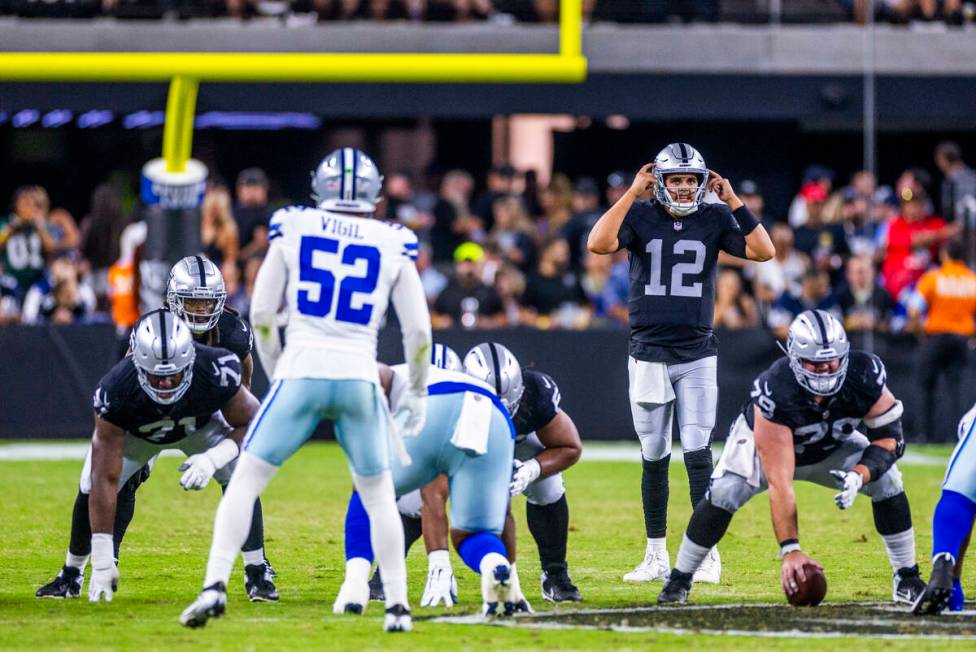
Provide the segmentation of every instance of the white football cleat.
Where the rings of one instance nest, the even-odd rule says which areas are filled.
[[[693,582],[716,584],[720,584],[721,574],[721,559],[717,547],[713,547],[702,562],[698,569],[693,575]]]
[[[392,607],[386,609],[384,620],[384,630],[387,632],[408,632],[412,631],[412,618],[409,609],[405,606],[401,604],[397,604]]]
[[[370,596],[370,591],[368,582],[363,582],[353,581],[346,579],[341,586],[340,591],[333,605],[333,613],[341,615],[344,614],[353,614],[360,615],[364,613],[368,604]]]
[[[512,568],[506,559],[498,553],[490,553],[482,559],[480,566],[483,603],[482,615],[486,617],[509,616],[517,610],[513,594]]]
[[[666,548],[656,549],[657,550],[648,549],[642,562],[632,571],[623,576],[624,581],[635,582],[649,582],[661,580],[667,580],[670,574],[670,560],[668,552]]]
[[[183,611],[179,619],[181,624],[187,627],[194,628],[204,627],[210,618],[219,618],[225,613],[226,605],[226,586],[221,582],[217,582],[203,590],[192,604]]]
[[[515,563],[511,563],[511,578],[510,599],[514,607],[514,613],[535,613],[532,607],[523,594],[520,586],[519,577]]]

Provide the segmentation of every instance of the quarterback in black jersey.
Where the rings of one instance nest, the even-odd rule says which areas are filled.
[[[896,461],[903,454],[902,405],[887,388],[885,367],[877,355],[851,350],[842,324],[827,311],[812,310],[801,313],[791,324],[785,349],[788,357],[777,361],[755,380],[750,397],[732,428],[706,498],[696,507],[680,547],[676,567],[658,599],[659,603],[686,602],[694,571],[727,530],[734,513],[752,497],[768,488],[773,527],[782,552],[781,584],[787,595],[797,591],[797,581],[804,581],[804,568],[821,565],[800,550],[796,504],[792,484],[795,479],[841,489],[834,501],[841,510],[850,508],[859,492],[871,497],[875,525],[885,545],[893,571],[893,601],[912,605],[925,588],[915,561],[915,545],[910,509]]]
[[[639,169],[630,189],[596,222],[588,238],[588,249],[595,254],[610,254],[626,248],[630,263],[630,325],[629,360],[630,400],[635,430],[641,442],[643,463],[642,494],[647,544],[644,560],[623,578],[628,581],[651,581],[666,578],[671,563],[665,543],[672,420],[676,413],[693,506],[704,496],[712,469],[710,439],[717,412],[717,342],[713,329],[716,272],[719,252],[756,261],[769,260],[776,252],[763,226],[736,195],[728,179],[707,168],[701,154],[688,144],[677,143],[666,146],[652,162]],[[718,583],[720,574],[718,550],[711,551],[695,580]],[[702,203],[707,190],[714,192],[723,203]]]
[[[179,482],[187,490],[202,490],[213,476],[224,487],[232,473],[244,432],[259,404],[242,382],[242,369],[237,355],[225,349],[208,347],[194,342],[185,323],[168,310],[161,309],[145,315],[134,328],[130,354],[112,368],[100,382],[93,395],[97,426],[81,478],[79,498],[75,503],[71,540],[65,566],[55,579],[36,593],[40,597],[79,597],[89,554],[93,569],[89,587],[89,600],[111,599],[119,576],[116,567],[118,544],[131,518],[131,506],[124,506],[118,496],[147,463],[166,448],[181,449],[189,458],[180,468],[184,473]],[[277,593],[270,578],[263,552],[263,528],[258,520],[244,548],[248,570],[246,584],[251,600],[277,600]],[[120,520],[120,512],[129,509],[129,513]]]

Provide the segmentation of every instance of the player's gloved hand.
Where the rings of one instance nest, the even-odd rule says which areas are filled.
[[[393,416],[394,423],[402,437],[416,437],[423,428],[426,420],[427,404],[427,394],[421,394],[408,390],[403,395]]]
[[[510,495],[515,496],[522,493],[538,478],[541,473],[541,467],[537,461],[533,458],[525,462],[514,460],[514,470],[512,479],[510,485]]]
[[[835,496],[835,502],[840,510],[848,509],[852,506],[859,491],[863,485],[863,478],[861,474],[855,471],[832,470],[830,473],[838,482],[842,488],[841,492]]]
[[[184,490],[199,490],[204,489],[218,469],[222,468],[235,459],[239,453],[239,446],[232,439],[224,439],[216,445],[202,453],[190,456],[177,470],[185,472],[179,481]]]
[[[450,562],[448,550],[434,550],[429,555],[429,569],[427,581],[421,602],[421,607],[436,607],[441,601],[446,608],[451,608],[457,601],[457,585]]]
[[[207,485],[217,469],[211,458],[205,453],[189,456],[186,461],[177,469],[184,472],[180,480],[180,483],[184,490],[201,490]]]
[[[105,533],[94,533],[92,537],[91,545],[92,551],[91,558],[92,572],[89,584],[89,602],[99,602],[103,596],[106,602],[111,602],[114,594],[118,587],[119,573],[114,558],[114,550],[113,535]]]
[[[961,582],[959,578],[954,578],[952,592],[950,596],[949,606],[949,610],[955,612],[962,611],[964,607],[965,598]]]

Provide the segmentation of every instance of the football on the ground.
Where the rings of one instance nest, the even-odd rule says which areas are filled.
[[[827,588],[827,582],[823,571],[812,565],[804,566],[805,581],[799,583],[797,591],[791,595],[787,594],[787,599],[790,604],[794,606],[815,606],[821,603],[826,596]]]

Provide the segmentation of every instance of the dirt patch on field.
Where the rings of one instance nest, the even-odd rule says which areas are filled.
[[[642,607],[630,609],[586,610],[556,613],[552,612],[521,616],[494,623],[518,627],[570,628],[603,629],[617,631],[652,631],[693,634],[706,633],[769,637],[808,637],[813,638],[850,636],[888,638],[976,639],[976,612],[969,610],[959,613],[946,613],[938,617],[915,617],[906,608],[887,603],[825,604],[817,607],[796,608],[786,605],[690,605],[679,607]],[[475,624],[472,619],[447,617],[438,621]]]

